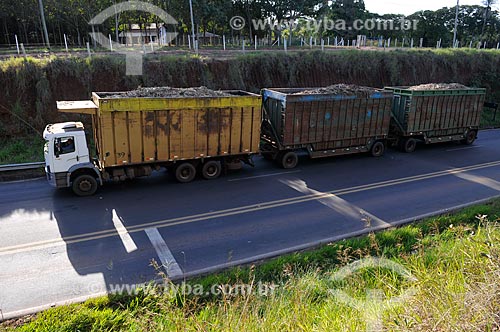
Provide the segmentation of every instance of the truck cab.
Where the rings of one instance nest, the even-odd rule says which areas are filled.
[[[44,152],[46,173],[49,183],[56,188],[66,188],[71,187],[74,192],[80,196],[84,196],[93,195],[102,183],[102,181],[99,169],[92,163],[87,145],[84,127],[81,122],[63,122],[65,123],[50,124],[46,126],[43,135],[45,142]]]

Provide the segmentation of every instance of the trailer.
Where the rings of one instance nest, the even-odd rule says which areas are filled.
[[[225,97],[184,97],[180,98],[144,97],[128,97],[127,93],[92,93],[92,100],[84,101],[65,101],[57,102],[58,112],[85,114],[92,116],[92,139],[96,152],[95,156],[90,156],[84,126],[78,122],[71,122],[49,125],[45,128],[44,137],[46,141],[45,149],[46,171],[49,182],[57,188],[71,187],[76,194],[82,196],[92,195],[103,182],[110,180],[119,181],[150,175],[153,171],[164,167],[174,174],[178,182],[191,182],[199,172],[205,179],[214,179],[220,176],[223,170],[239,168],[242,162],[252,164],[251,156],[259,152],[261,117],[261,96],[243,91],[224,91]]]
[[[459,141],[468,145],[473,143],[477,138],[486,90],[473,88],[433,89],[423,89],[415,90],[409,87],[386,87],[387,91],[392,91],[394,95],[391,123],[391,137],[396,143],[400,150],[410,153],[415,150],[418,142],[429,144],[442,142]]]
[[[315,93],[316,89],[302,89],[263,89],[263,116],[261,152],[266,159],[276,160],[282,167],[287,169],[296,167],[298,160],[298,151],[306,151],[311,158],[316,158],[368,152],[376,157],[383,156],[389,132],[393,94],[392,91],[369,88],[363,88],[369,91],[366,95],[326,93]]]

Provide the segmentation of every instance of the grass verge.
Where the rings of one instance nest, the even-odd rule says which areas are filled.
[[[188,281],[183,289],[220,289],[219,294],[208,292],[197,295],[176,291],[171,285],[159,292],[157,287],[145,286],[134,295],[113,295],[90,300],[84,303],[53,308],[20,322],[11,321],[3,324],[0,329],[26,331],[186,331],[354,331],[365,330],[367,319],[373,324],[380,322],[383,331],[496,331],[500,326],[500,283],[500,228],[497,224],[500,214],[500,199],[490,203],[468,208],[454,214],[437,217],[403,227],[338,242],[310,251],[287,255],[255,266],[233,268],[225,272]],[[341,278],[336,278],[339,269],[365,257],[377,257],[389,260],[406,272],[402,274],[384,266],[364,267]],[[356,302],[365,304],[356,308],[345,303],[333,294],[331,290],[341,290]],[[410,289],[412,294],[397,306],[381,301],[407,294]],[[254,286],[244,291],[237,291],[240,284]],[[372,314],[386,304],[381,316]],[[412,278],[405,277],[405,273],[411,274]],[[266,292],[261,292],[264,283]]]
[[[43,152],[44,144],[44,140],[38,136],[33,136],[29,138],[9,139],[0,142],[0,164],[12,164],[17,163],[38,162],[44,160]]]

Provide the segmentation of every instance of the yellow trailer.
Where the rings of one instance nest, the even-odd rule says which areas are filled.
[[[93,133],[97,156],[93,160],[88,157],[88,150],[85,143],[78,142],[71,156],[65,157],[59,147],[67,143],[68,136],[78,140],[81,136],[71,134],[85,129],[78,123],[55,124],[47,126],[44,135],[49,144],[46,148],[47,173],[56,187],[71,187],[79,195],[93,194],[95,191],[92,176],[96,183],[95,187],[104,180],[120,180],[148,175],[155,169],[165,167],[174,173],[179,182],[191,182],[199,171],[205,179],[213,179],[219,176],[224,168],[235,168],[243,162],[251,164],[251,156],[259,152],[261,117],[261,96],[243,91],[224,91],[224,96],[210,97],[128,97],[127,93],[92,93],[92,101],[63,101],[56,103],[60,112],[92,115]],[[80,186],[76,180],[81,175],[86,175],[84,185]],[[62,158],[66,160],[64,166],[53,165]],[[81,145],[85,145],[81,152],[76,151]]]

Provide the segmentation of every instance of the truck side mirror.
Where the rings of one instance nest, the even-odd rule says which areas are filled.
[[[59,158],[61,151],[61,142],[60,138],[57,138],[54,142],[54,154],[56,158]]]

